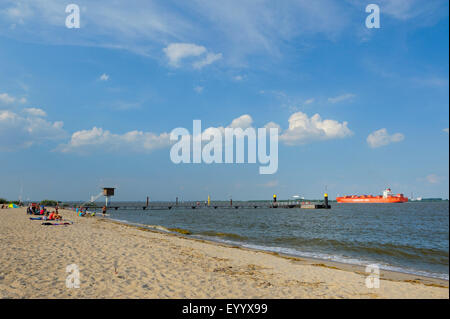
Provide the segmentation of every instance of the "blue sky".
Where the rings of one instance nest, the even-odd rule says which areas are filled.
[[[386,186],[407,195],[448,198],[449,178],[449,88],[448,1],[385,0],[381,1],[255,1],[72,1],[80,7],[81,29],[66,29],[65,2],[53,0],[18,1],[0,0],[0,197],[34,199],[84,200],[99,192],[99,186],[118,186],[116,200],[144,200],[147,195],[156,200],[173,200],[176,196],[188,200],[205,199],[209,194],[214,199],[268,199],[275,193],[286,199],[294,195],[319,198],[326,188],[331,197],[347,194],[379,194]],[[224,127],[243,116],[249,116],[255,128],[274,122],[280,127],[279,168],[275,175],[259,175],[258,164],[172,164],[167,134],[177,126],[192,130],[192,120],[200,118],[204,127]],[[377,2],[381,12],[381,29],[367,29],[365,6]]]

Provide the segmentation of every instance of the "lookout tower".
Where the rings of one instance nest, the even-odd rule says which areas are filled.
[[[108,202],[110,197],[114,196],[115,188],[103,188],[103,195],[105,196],[105,200],[106,206],[108,206]]]

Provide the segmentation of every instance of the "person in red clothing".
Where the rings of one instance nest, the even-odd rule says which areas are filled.
[[[51,220],[56,219],[56,217],[55,219],[56,215],[55,212],[51,212],[48,218],[49,219]]]

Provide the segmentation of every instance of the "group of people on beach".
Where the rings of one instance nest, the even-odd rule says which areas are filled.
[[[36,205],[30,204],[27,208],[27,214],[32,215],[38,215],[42,217],[41,219],[44,220],[62,220],[62,216],[59,213],[59,208],[57,204],[54,208],[55,210],[51,212],[47,210],[45,206],[43,205]]]
[[[95,210],[91,213],[88,212],[88,208],[86,207],[81,206],[81,207],[76,206],[75,209],[76,214],[80,217],[94,217],[96,213]],[[106,206],[103,206],[102,211],[102,215],[105,216],[106,214],[107,209]]]

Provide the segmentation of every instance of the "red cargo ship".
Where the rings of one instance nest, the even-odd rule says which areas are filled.
[[[393,195],[390,188],[388,188],[383,191],[383,195],[374,196],[372,195],[362,195],[360,196],[354,195],[339,197],[335,198],[338,203],[399,203],[408,202],[408,198],[401,194],[397,194]]]

